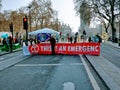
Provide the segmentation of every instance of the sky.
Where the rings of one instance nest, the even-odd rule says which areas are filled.
[[[51,0],[53,9],[57,11],[58,13],[58,18],[60,21],[70,25],[70,27],[71,27],[73,32],[77,32],[80,25],[80,21],[79,17],[75,15],[74,5],[73,0]],[[2,10],[11,10],[9,9],[15,10],[19,9],[19,8],[24,6],[28,6],[28,4],[33,0],[2,0]]]

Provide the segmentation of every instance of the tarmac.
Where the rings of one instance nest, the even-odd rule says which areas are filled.
[[[106,59],[102,56],[100,55],[101,56],[96,56],[86,55],[87,58],[93,67],[97,72],[101,78],[106,84],[110,90],[120,90],[120,68],[119,68]],[[24,57],[19,60],[11,60],[13,59],[2,61],[4,62],[0,62],[0,71],[12,65],[14,65],[14,64],[19,62],[27,58],[29,58],[29,56],[25,56],[27,57]],[[112,46],[120,49],[120,48],[117,43],[107,42],[109,41],[105,42],[104,43],[104,44],[108,44]],[[4,53],[0,53],[0,55],[6,54],[5,51]],[[19,50],[15,50],[17,51],[21,50],[20,48]],[[15,52],[14,50],[13,52]]]
[[[23,55],[18,55],[18,56],[14,58],[15,57],[12,58],[7,59],[9,60],[0,60],[0,71],[1,71],[11,66],[24,60],[30,57],[31,56],[25,56],[22,54]],[[12,53],[19,51],[23,50],[22,49],[21,47],[20,49],[14,50],[11,52],[0,52],[0,56]],[[20,58],[18,59],[16,61],[16,58]],[[0,59],[1,59],[1,58],[0,57]]]
[[[120,68],[119,68],[106,59],[102,56],[100,55],[101,56],[96,56],[86,55],[87,58],[93,67],[97,72],[101,78],[103,80],[110,90],[120,90]],[[108,44],[112,46],[120,49],[120,48],[117,43],[107,42],[109,41],[105,42],[104,43],[104,44]]]

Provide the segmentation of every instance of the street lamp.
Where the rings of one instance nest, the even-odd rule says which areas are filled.
[[[12,21],[9,25],[10,29],[11,34],[12,32],[12,37],[10,39],[9,37],[10,47],[10,52],[12,52],[12,48],[13,44],[12,46],[13,42],[12,43],[13,39],[13,24]]]
[[[29,10],[29,23],[30,27],[29,28],[31,33],[31,18],[30,11],[31,5],[28,6]]]
[[[118,46],[120,46],[120,28],[119,29],[119,37],[118,42]],[[118,20],[119,26],[120,26],[120,20]],[[119,10],[120,10],[120,1],[119,3]],[[119,11],[119,15],[120,15],[120,11]],[[119,17],[118,19],[120,19]]]
[[[59,25],[58,21],[59,22],[57,17],[57,31],[59,31],[59,26],[58,23]]]
[[[120,46],[120,28],[119,29],[119,37],[118,42],[118,46]],[[119,23],[119,27],[120,25],[120,21],[117,23]]]

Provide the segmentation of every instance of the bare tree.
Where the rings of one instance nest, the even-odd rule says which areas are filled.
[[[29,20],[31,17],[31,22],[29,22],[29,24],[31,23],[32,28],[33,29],[31,30],[45,27],[49,27],[50,24],[51,26],[51,20],[53,17],[53,12],[54,12],[52,8],[51,1],[52,0],[33,0],[29,5],[31,6],[30,11],[30,12],[29,14],[28,6],[24,7],[22,7],[18,10],[15,11],[7,10],[1,13],[0,14],[0,31],[9,31],[9,24],[12,22],[14,25],[14,32],[20,32],[20,31],[22,28],[23,18],[25,15],[29,16],[30,14],[30,16]]]
[[[101,22],[103,25],[105,29],[105,32],[108,33],[108,29],[110,25],[109,21],[107,24],[103,18],[101,18]]]
[[[118,16],[120,12],[119,7],[120,1],[118,0],[90,0],[92,1],[92,5],[94,9],[94,12],[103,18],[108,21],[111,26],[112,32],[112,39],[114,43],[115,40],[115,32],[116,34],[115,21],[116,17]]]
[[[80,13],[81,25],[81,29],[84,29],[86,26],[89,27],[91,19],[91,11],[88,4],[84,1],[83,1],[80,7]]]
[[[35,25],[36,29],[35,27],[36,30],[38,28],[39,20],[39,14],[40,16],[39,10],[39,6],[36,0],[33,0],[30,4],[29,6],[31,6],[30,12],[30,16],[31,22],[30,22],[34,28]]]
[[[20,31],[22,28],[22,19],[25,14],[19,11],[18,11],[5,10],[1,13],[0,14],[1,18],[0,21],[0,31],[8,31],[9,33],[10,30],[9,25],[12,21],[14,28],[14,32],[20,32]]]
[[[1,5],[2,0],[0,0],[0,9],[1,11],[2,3]]]
[[[22,28],[22,19],[24,14],[18,11],[12,11],[10,16],[9,21],[13,23],[14,27],[14,31],[16,32],[20,32],[20,31]]]
[[[85,27],[89,27],[91,19],[91,16],[92,14],[90,6],[88,0],[73,0],[75,5],[76,15],[79,15],[80,17],[80,22],[81,26],[80,24],[81,29],[85,29]]]
[[[0,30],[1,32],[2,20],[2,13],[0,12]],[[0,0],[0,10],[1,11],[2,3],[1,5],[2,0]]]
[[[120,1],[118,0],[85,0],[85,1],[83,0],[73,0],[75,4],[75,8],[78,14],[78,12],[81,14],[79,11],[80,9],[81,4],[86,1],[87,2],[88,6],[90,6],[91,10],[92,10],[92,14],[95,13],[97,17],[99,17],[106,20],[107,22],[108,20],[108,25],[106,25],[104,24],[106,28],[107,29],[109,25],[111,26],[112,34],[112,39],[114,43],[115,39],[115,32],[116,34],[115,21],[116,19],[119,20],[120,13],[119,4],[120,6]],[[86,17],[84,14],[83,17]],[[81,12],[83,12],[82,10]]]
[[[9,31],[9,19],[11,10],[10,12],[10,10],[8,11],[4,10],[2,14],[1,12],[1,17],[0,22],[1,20],[0,27],[1,31]]]
[[[31,14],[31,18],[32,24],[36,26],[36,28],[37,30],[39,26],[39,28],[47,27],[48,27],[48,26],[50,23],[51,17],[52,19],[53,10],[51,6],[51,1],[49,0],[33,0],[31,4],[30,3],[31,7],[31,12],[30,10]]]

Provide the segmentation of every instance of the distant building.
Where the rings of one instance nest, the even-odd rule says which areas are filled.
[[[66,37],[68,36],[66,35],[71,35],[72,30],[70,26],[62,23],[62,25],[60,27],[59,32],[63,33],[61,34],[64,35]]]
[[[90,27],[86,28],[87,27],[84,28],[86,32],[86,35],[87,37],[92,36],[98,33],[101,35],[102,35],[102,26],[99,24],[97,24],[95,28]],[[79,31],[80,36],[81,34],[82,36],[83,31],[81,28]]]

